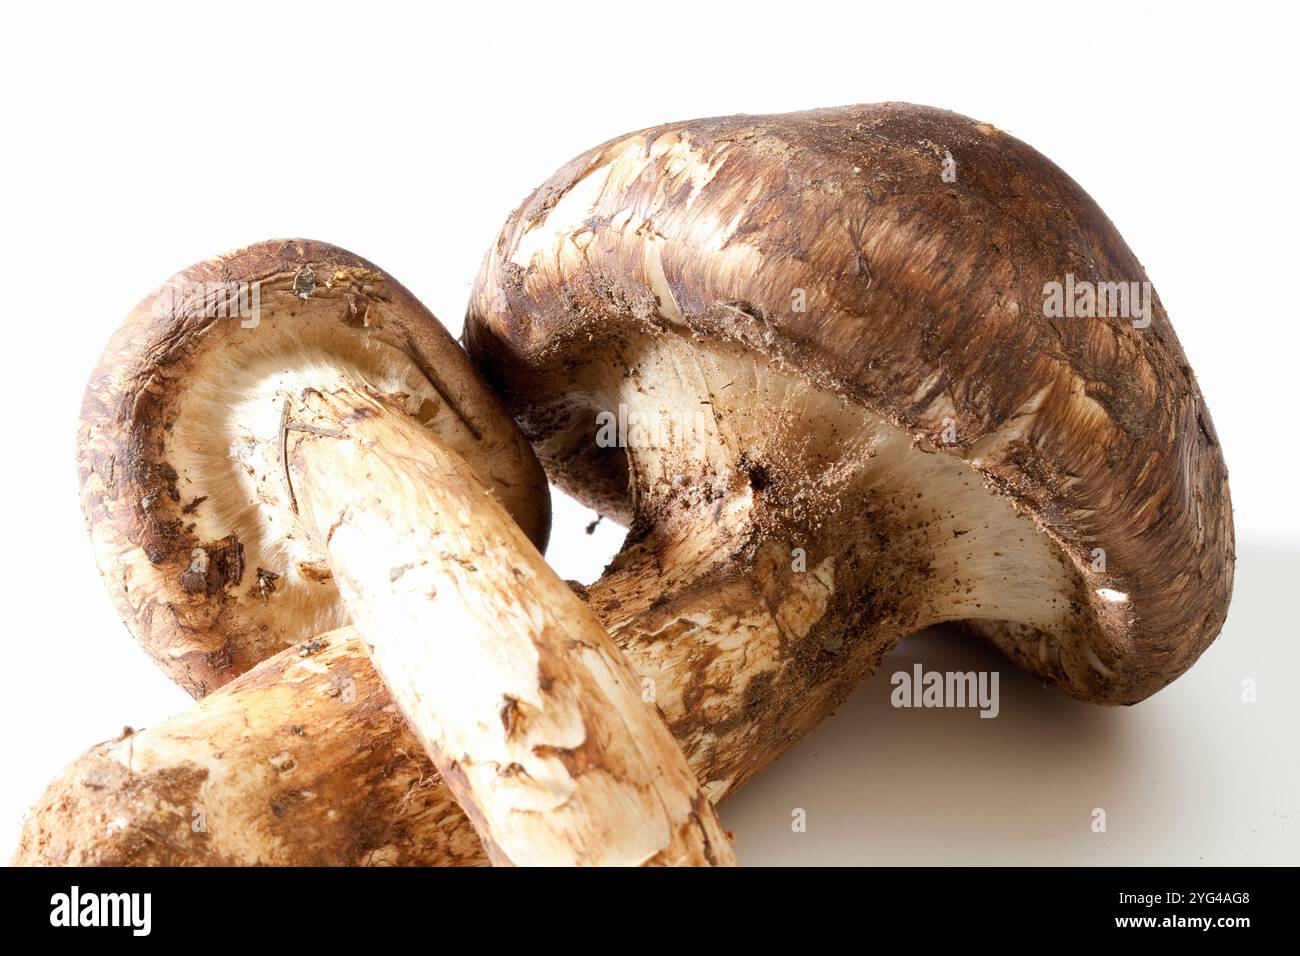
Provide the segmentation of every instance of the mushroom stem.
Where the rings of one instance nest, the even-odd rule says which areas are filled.
[[[13,859],[15,865],[127,866],[256,865],[336,866],[487,865],[482,844],[370,664],[355,627],[325,633],[274,655],[182,712],[154,726],[92,746],[53,781],[27,821]]]
[[[1087,587],[1069,561],[1008,499],[991,494],[980,476],[951,449],[921,446],[906,433],[833,392],[798,383],[790,375],[722,348],[665,340],[634,351],[623,365],[640,373],[593,382],[589,393],[603,408],[637,408],[641,421],[677,423],[677,430],[638,444],[630,431],[626,456],[637,521],[613,565],[587,590],[591,607],[643,677],[674,674],[659,690],[658,702],[692,766],[709,768],[701,781],[713,801],[748,779],[826,716],[907,634],[948,621],[1021,622],[1000,632],[1003,650],[1039,674],[1070,674],[1066,687],[1103,677],[1088,655]],[[572,434],[590,448],[579,423]]]
[[[376,667],[396,702],[478,831],[494,863],[538,865],[733,864],[726,837],[681,753],[620,653],[582,601],[557,577],[466,460],[404,414],[391,411],[362,389],[341,384],[327,391],[306,388],[289,400],[283,451],[295,508],[321,550]]]

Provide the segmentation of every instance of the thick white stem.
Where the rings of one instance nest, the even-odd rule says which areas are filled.
[[[325,392],[308,389],[289,401],[284,450],[294,506],[327,554],[331,570],[385,684],[480,834],[494,863],[553,865],[733,864],[728,841],[675,741],[621,654],[583,602],[557,577],[464,459],[414,423],[357,389],[341,386]]]

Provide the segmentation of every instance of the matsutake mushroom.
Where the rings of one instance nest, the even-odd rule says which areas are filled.
[[[619,138],[574,160],[523,203],[488,254],[472,299],[465,338],[561,485],[632,528],[622,552],[587,593],[592,607],[645,682],[714,801],[733,792],[832,709],[905,633],[936,621],[959,621],[1048,682],[1085,701],[1133,704],[1184,672],[1219,632],[1230,596],[1233,553],[1226,471],[1208,412],[1158,298],[1146,314],[1087,318],[1052,308],[1057,285],[1147,280],[1119,233],[1081,188],[1035,150],[989,126],[934,109],[887,105],[673,124]],[[402,787],[338,771],[369,796],[366,813],[323,828],[293,849],[263,809],[258,842],[241,844],[240,859],[359,861],[358,843],[378,861],[464,862],[468,824],[432,777],[404,766]],[[19,860],[49,860],[50,834],[74,798],[71,769],[29,825]],[[225,801],[266,808],[284,784],[225,773]],[[130,816],[118,839],[98,844],[98,862],[133,862]],[[149,801],[189,762],[175,748],[148,783]],[[293,741],[301,756],[331,751],[328,720],[319,736]],[[198,848],[177,840],[164,858],[179,863]],[[363,651],[348,641],[349,674],[366,667]],[[243,705],[220,692],[209,703],[236,712]],[[411,821],[396,841],[379,821]],[[270,693],[255,681],[230,693]]]
[[[536,547],[549,523],[548,490],[532,455],[444,329],[407,291],[361,258],[322,243],[266,242],[198,265],[168,281],[131,313],[112,340],[88,386],[82,436],[83,503],[101,568],[124,616],[156,659],[193,691],[201,691],[289,644],[351,619],[394,700],[471,819],[495,863],[729,863],[730,844],[671,736],[618,651],[582,601],[546,565]]]
[[[1073,179],[1029,146],[989,125],[933,108],[883,103],[773,116],[737,116],[667,124],[620,137],[574,158],[522,203],[490,249],[473,292],[463,340],[559,486],[632,528],[623,548],[588,600],[641,673],[688,671],[683,700],[658,699],[689,759],[709,767],[705,791],[717,800],[817,723],[904,635],[938,622],[962,622],[1047,682],[1084,701],[1130,705],[1181,675],[1221,631],[1232,587],[1233,533],[1226,469],[1206,405],[1165,311],[1140,264],[1104,213]]]

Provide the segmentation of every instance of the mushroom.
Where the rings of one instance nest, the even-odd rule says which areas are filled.
[[[92,377],[84,407],[82,438],[83,503],[98,559],[124,616],[150,652],[191,690],[202,692],[286,644],[348,621],[355,623],[378,672],[497,863],[732,863],[727,840],[682,755],[617,649],[581,600],[549,569],[537,549],[549,524],[547,489],[535,460],[449,336],[410,294],[365,260],[320,242],[265,242],[195,266],[162,285],[124,321]]]
[[[1146,277],[1115,229],[1077,185],[1032,149],[990,127],[941,111],[887,104],[766,118],[740,117],[666,126],[620,139],[577,158],[523,204],[485,261],[468,317],[466,343],[509,401],[555,477],[574,493],[633,526],[622,553],[587,593],[595,611],[649,687],[713,801],[729,795],[828,712],[904,633],[931,620],[957,620],[1048,681],[1085,700],[1131,704],[1180,674],[1220,630],[1231,586],[1232,530],[1224,467],[1208,413],[1158,299],[1145,329],[1126,322],[1041,317],[1043,275]],[[372,778],[346,779],[371,797],[355,826],[313,831],[340,860],[373,822],[398,818],[408,801]],[[71,782],[48,791],[25,844],[37,858]],[[264,806],[273,789],[261,781],[230,773],[231,805]],[[455,808],[421,819],[425,832],[468,833]],[[267,839],[280,862],[311,862],[314,851]],[[450,848],[426,845],[424,863],[467,859]],[[697,444],[674,444],[676,423],[700,425]],[[437,808],[439,782],[417,788]],[[133,861],[121,840],[107,861]],[[613,421],[614,448],[594,441]],[[192,763],[177,749],[170,773]]]
[[[947,111],[883,103],[763,117],[735,116],[661,125],[612,140],[571,160],[521,204],[489,251],[473,291],[463,341],[521,426],[554,483],[632,529],[610,570],[588,591],[591,604],[639,670],[691,671],[683,708],[659,700],[689,758],[713,750],[706,790],[715,800],[781,751],[768,737],[798,738],[830,710],[904,635],[938,622],[962,622],[1043,680],[1086,702],[1134,704],[1185,672],[1221,630],[1232,586],[1233,532],[1226,469],[1206,405],[1169,321],[1140,264],[1098,205],[1058,167],[1013,136]]]

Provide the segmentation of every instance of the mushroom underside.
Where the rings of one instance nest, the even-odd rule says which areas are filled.
[[[902,637],[933,623],[970,622],[1022,666],[1079,698],[1104,702],[1125,700],[1123,661],[1109,659],[1095,606],[1120,597],[1071,557],[1050,533],[962,457],[962,449],[925,443],[849,396],[818,385],[738,344],[655,330],[621,337],[619,361],[574,361],[565,367],[563,397],[520,409],[520,422],[555,483],[632,525],[627,545],[588,596],[612,633],[664,667],[698,667],[705,697],[724,683],[731,689],[716,696],[736,707],[735,682],[780,683],[779,673],[790,667],[823,676],[801,681],[822,707],[820,684],[842,695]],[[715,746],[729,715],[722,711],[700,721],[698,746]],[[669,640],[685,628],[714,635],[706,642],[719,652],[703,662],[698,642]],[[708,707],[682,709],[704,718]]]
[[[194,533],[202,540],[216,540],[234,533],[245,551],[247,600],[277,602],[277,614],[293,627],[281,637],[286,644],[348,623],[322,553],[302,525],[283,458],[286,436],[285,404],[309,388],[326,393],[342,387],[364,392],[430,429],[458,454],[486,464],[474,433],[408,353],[381,340],[359,341],[355,332],[338,320],[339,303],[320,297],[298,302],[293,309],[266,321],[245,341],[221,346],[205,357],[179,403],[169,451],[184,495],[204,498],[193,510]],[[500,490],[511,482],[484,475],[485,483]],[[383,322],[382,305],[371,305],[372,321]]]
[[[324,555],[300,521],[284,456],[288,434],[287,404],[309,390],[349,389],[367,394],[392,412],[417,422],[477,469],[484,483],[535,540],[544,542],[549,516],[541,473],[499,409],[457,381],[469,370],[457,346],[414,301],[372,272],[340,270],[305,294],[295,272],[261,280],[259,313],[254,319],[216,318],[183,347],[166,338],[169,356],[144,351],[139,364],[148,381],[112,380],[95,387],[95,405],[130,410],[120,421],[97,412],[83,431],[84,459],[95,463],[85,471],[83,498],[99,565],[143,645],[173,677],[198,696],[287,646],[349,622]],[[122,495],[122,475],[135,475],[142,494]],[[449,358],[464,368],[443,368]]]

